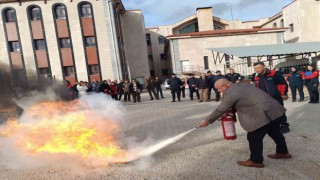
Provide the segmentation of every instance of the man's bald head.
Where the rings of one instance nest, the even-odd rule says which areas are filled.
[[[226,79],[219,79],[219,80],[215,82],[214,86],[219,92],[223,92],[233,83]]]

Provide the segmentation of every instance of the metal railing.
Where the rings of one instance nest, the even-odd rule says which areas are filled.
[[[205,72],[205,68],[197,65],[185,65],[183,66],[182,66],[181,70],[182,74],[192,73],[196,74],[200,74],[204,72]]]

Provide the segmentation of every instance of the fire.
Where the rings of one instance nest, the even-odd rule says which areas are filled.
[[[60,154],[72,155],[78,156],[86,160],[99,160],[101,164],[111,162],[125,161],[127,156],[127,152],[121,148],[117,137],[120,130],[119,124],[112,120],[98,113],[100,112],[89,108],[83,102],[75,101],[70,103],[60,102],[44,102],[31,106],[25,113],[21,121],[13,120],[9,120],[6,126],[0,128],[0,136],[13,139],[15,148],[24,153],[28,153],[35,154],[39,153]]]

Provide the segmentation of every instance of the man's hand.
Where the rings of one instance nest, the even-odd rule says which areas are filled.
[[[209,125],[209,122],[208,122],[204,120],[200,122],[198,126],[198,127],[202,128],[200,127],[205,127]]]
[[[289,96],[288,98],[288,95],[283,95],[281,96],[283,100],[288,100]]]

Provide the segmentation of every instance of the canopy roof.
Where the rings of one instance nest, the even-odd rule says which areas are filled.
[[[305,54],[314,53],[320,52],[320,42],[305,42],[301,43],[295,43],[279,44],[265,45],[247,46],[235,47],[213,48],[209,48],[207,49],[215,52],[222,53],[226,54],[230,56],[236,56],[240,58],[254,57],[275,56],[297,55],[301,55]]]

